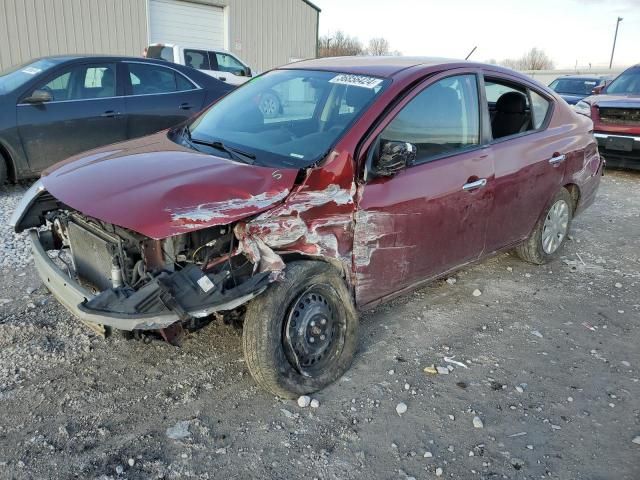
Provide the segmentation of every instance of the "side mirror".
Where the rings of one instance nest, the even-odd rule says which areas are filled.
[[[252,75],[251,69],[248,67],[244,67],[241,72],[240,75],[240,76],[251,77]]]
[[[593,88],[591,93],[595,95],[602,93],[602,92],[605,87],[605,85],[599,85]]]
[[[416,157],[417,150],[416,146],[408,142],[388,141],[381,140],[378,158],[374,160],[373,173],[377,176],[392,176],[405,168],[409,165],[413,163]]]
[[[36,89],[30,96],[23,99],[23,102],[27,103],[36,104],[51,102],[53,99],[53,97],[49,91],[46,90]]]

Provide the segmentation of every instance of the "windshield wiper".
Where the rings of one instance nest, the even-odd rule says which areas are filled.
[[[209,141],[193,138],[190,131],[189,126],[185,126],[184,131],[184,135],[190,143],[194,144],[207,146],[219,150],[226,152],[230,157],[241,161],[244,163],[253,164],[257,157],[253,154],[227,145],[220,141]]]

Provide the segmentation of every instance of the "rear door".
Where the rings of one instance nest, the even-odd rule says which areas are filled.
[[[128,138],[135,138],[156,132],[179,124],[200,110],[204,105],[206,92],[183,74],[177,70],[170,67],[149,63],[125,62],[124,80],[126,88],[125,106],[127,115],[126,122],[126,129]]]
[[[373,134],[375,139],[368,151],[384,140],[412,143],[417,147],[417,161],[392,177],[375,178],[359,186],[359,200],[354,237],[354,268],[356,275],[356,297],[359,305],[366,305],[476,259],[481,255],[484,249],[487,223],[493,203],[493,161],[481,138],[480,127],[478,76],[475,70],[461,69],[432,77],[415,90],[394,109]]]
[[[49,91],[54,99],[50,103],[30,104],[19,101],[17,108],[18,131],[32,171],[40,171],[58,161],[87,150],[126,139],[126,128],[123,115],[124,109],[124,100],[121,96],[121,86],[116,82],[118,64],[114,62],[104,63],[99,62],[78,64],[61,68],[42,81],[35,88]],[[31,95],[31,90],[23,98]]]
[[[562,186],[566,161],[572,154],[565,125],[550,129],[546,127],[553,109],[553,100],[541,92],[537,92],[515,78],[505,75],[486,72],[484,77],[486,102],[483,108],[491,110],[492,124],[488,134],[491,138],[490,148],[495,167],[495,206],[492,212],[487,233],[487,251],[492,252],[518,243],[529,235],[546,205]],[[496,109],[501,95],[512,94],[517,91],[526,98],[525,120],[521,127],[509,135],[504,135],[506,126],[495,123],[499,115]],[[493,135],[497,131],[502,131],[503,136]]]

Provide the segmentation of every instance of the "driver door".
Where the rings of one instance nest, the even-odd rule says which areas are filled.
[[[119,96],[115,63],[86,63],[62,68],[51,75],[35,88],[48,91],[52,97],[52,101],[34,104],[20,101],[17,106],[17,120],[19,134],[32,171],[38,172],[59,161],[81,152],[126,139],[124,116],[124,99]],[[32,95],[32,90],[25,95]]]
[[[417,150],[415,161],[392,176],[375,176],[359,186],[359,200],[354,237],[354,268],[356,275],[356,299],[359,306],[369,305],[479,258],[484,251],[487,223],[493,204],[493,161],[488,149],[483,147],[481,132],[477,71],[458,70],[456,74],[450,72],[429,78],[401,102],[373,133],[373,140],[366,152],[375,171],[376,151],[385,142],[410,142]]]

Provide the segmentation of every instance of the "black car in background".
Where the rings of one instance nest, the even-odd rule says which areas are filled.
[[[8,71],[0,72],[0,185],[9,179],[14,181],[35,176],[47,167],[74,154],[108,144],[142,136],[177,125],[233,89],[230,85],[194,69],[161,61],[128,57],[98,56],[63,56],[38,59]]]
[[[615,77],[612,75],[567,75],[556,79],[548,86],[557,93],[570,105],[574,105],[579,101],[588,96],[592,95],[593,89],[599,86],[603,86],[610,82]]]

